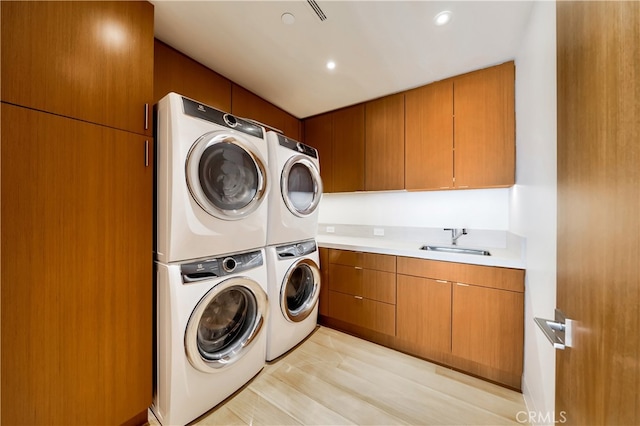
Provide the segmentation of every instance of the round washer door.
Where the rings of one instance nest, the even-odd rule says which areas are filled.
[[[211,215],[224,220],[232,220],[241,219],[257,209],[262,202],[266,193],[266,170],[264,162],[251,150],[251,144],[239,135],[222,131],[204,134],[194,144],[188,154],[186,164],[186,175],[188,188],[192,196],[201,208]]]
[[[211,289],[198,303],[191,315],[186,328],[185,339],[186,354],[191,364],[200,371],[207,372],[214,372],[231,365],[242,357],[253,345],[262,329],[268,313],[268,306],[267,295],[257,282],[243,277],[238,277],[225,280]]]
[[[280,300],[281,310],[286,319],[292,322],[300,322],[307,318],[313,311],[318,301],[321,280],[319,266],[312,260],[303,258],[294,263],[287,272],[284,278],[281,289]]]
[[[303,217],[308,216],[314,212],[318,205],[322,194],[322,183],[319,171],[315,164],[305,156],[297,155],[289,159],[284,165],[281,178],[281,189],[283,201],[289,210],[295,215],[299,217]]]

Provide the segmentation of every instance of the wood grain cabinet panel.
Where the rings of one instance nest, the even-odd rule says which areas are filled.
[[[443,280],[438,280],[402,275],[398,275],[397,280],[397,338],[414,353],[427,357],[432,356],[434,352],[448,353],[451,349],[451,283]]]
[[[321,278],[321,283],[319,301],[319,315],[324,316],[329,315],[329,289],[330,285],[329,262],[329,249],[325,248],[319,248],[319,254]]]
[[[395,256],[383,255],[343,250],[329,249],[329,273],[330,277],[329,298],[329,317],[387,335],[395,336],[396,277],[395,270]]]
[[[457,357],[465,359],[509,374],[516,379],[519,384],[523,366],[524,322],[524,294],[522,293],[456,283],[453,287],[452,322],[452,354]]]
[[[144,421],[152,396],[152,185],[153,169],[145,166],[145,146],[148,139],[139,135],[2,103],[1,111],[2,277],[1,289],[2,335],[1,377],[2,383],[1,407],[3,424],[121,424],[141,414]]]
[[[333,175],[333,145],[332,141],[333,129],[333,114],[327,113],[309,118],[304,121],[304,142],[309,145],[317,149],[319,153],[320,171],[323,184],[323,191],[326,193],[334,192]]]
[[[364,103],[332,112],[333,125],[332,138],[332,160],[333,183],[332,192],[346,192],[363,191],[365,187],[365,173],[364,169],[365,155],[365,108]]]
[[[454,78],[454,157],[455,187],[460,188],[479,188],[512,186],[515,182],[515,67],[512,61],[500,65],[473,72]]]
[[[370,191],[405,189],[405,147],[404,94],[400,93],[365,103],[365,190]]]
[[[153,99],[153,6],[147,2],[89,2],[28,1],[24,2],[1,2],[2,100],[6,102],[141,134],[152,135],[150,115],[145,121],[145,104],[151,106]]]
[[[412,90],[405,93],[405,187],[409,190],[448,189],[454,187],[453,130],[453,81],[449,79]]]
[[[174,92],[226,112],[231,112],[231,81],[225,78],[201,64],[179,52],[171,47],[156,39],[154,45],[154,104],[170,92]]]
[[[310,118],[305,120],[305,142],[319,150],[320,154],[320,168],[325,193],[336,192],[346,192],[361,191],[365,189],[364,179],[365,143],[364,129],[365,117],[364,103],[350,107],[345,108]]]
[[[234,83],[232,86],[232,98],[231,113],[238,116],[255,120],[277,129],[283,132],[287,136],[298,141],[302,140],[301,127],[301,122],[295,117],[258,96],[253,93]]]
[[[379,302],[334,291],[330,291],[330,316],[335,319],[384,334],[394,336],[396,327],[395,324],[396,306],[392,304]]]

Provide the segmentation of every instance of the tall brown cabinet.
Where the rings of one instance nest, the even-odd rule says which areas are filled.
[[[151,126],[148,106],[153,102],[153,6],[146,2],[2,2],[1,207],[1,313],[2,317],[1,424],[143,424],[152,396],[152,151]]]

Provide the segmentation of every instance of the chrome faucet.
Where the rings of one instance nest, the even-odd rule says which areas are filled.
[[[467,235],[467,231],[466,228],[459,229],[457,228],[444,228],[445,231],[450,230],[451,232],[451,245],[457,245],[457,240],[463,235]]]

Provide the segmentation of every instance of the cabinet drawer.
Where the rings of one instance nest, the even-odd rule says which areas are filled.
[[[330,249],[329,262],[332,264],[338,264],[348,266],[359,267],[365,269],[391,272],[396,273],[396,256],[342,250]]]
[[[330,291],[329,299],[330,315],[332,318],[388,335],[394,336],[396,327],[395,318],[396,312],[395,305],[388,304],[333,291]]]
[[[524,270],[507,268],[465,264],[404,257],[398,257],[397,261],[398,273],[406,275],[445,280],[450,281],[518,292],[524,292]]]
[[[396,304],[396,277],[395,273],[364,269],[348,266],[331,264],[330,271],[331,280],[329,286],[331,290],[351,295],[360,296],[365,298],[392,304]]]

